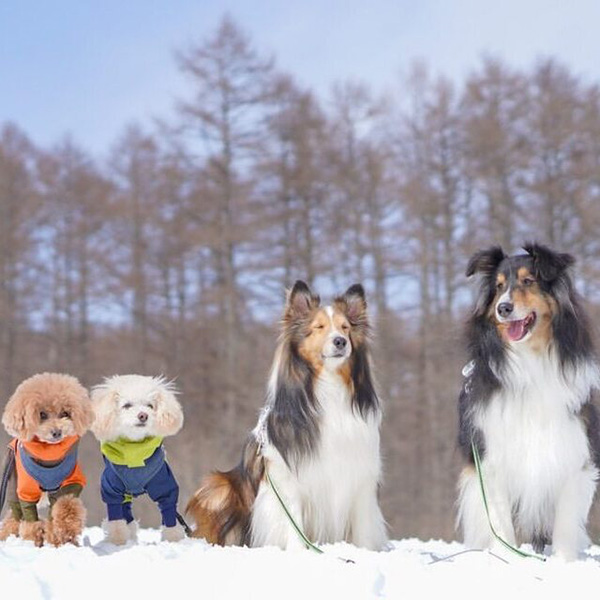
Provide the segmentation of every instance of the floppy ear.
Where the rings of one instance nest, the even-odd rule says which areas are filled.
[[[18,388],[6,404],[2,418],[2,424],[9,435],[25,440],[29,439],[29,428],[27,424],[30,419],[27,413],[27,406],[25,402],[21,401],[21,397]]]
[[[527,243],[522,248],[533,258],[535,274],[546,282],[551,282],[557,279],[563,272],[574,264],[575,260],[572,255],[565,253],[559,253],[555,252],[543,245],[535,243]]]
[[[85,396],[84,394],[75,405],[71,416],[77,435],[83,436],[90,428],[95,419],[95,416],[89,396],[86,390]]]
[[[113,437],[112,433],[116,422],[117,402],[118,393],[104,385],[101,385],[94,388],[91,395],[91,403],[94,415],[91,425],[91,430],[99,441],[109,440]]]
[[[182,428],[184,419],[182,407],[176,398],[174,391],[170,385],[160,385],[157,395],[157,411],[156,420],[157,434],[164,437],[176,434]]]
[[[297,280],[292,288],[287,295],[287,299],[285,311],[286,318],[299,319],[306,317],[313,309],[319,306],[320,300],[319,296],[312,293],[305,281]]]
[[[68,406],[71,413],[71,418],[76,434],[82,436],[88,431],[94,419],[94,413],[88,391],[76,378],[72,376],[62,375],[61,378],[64,382],[68,396]]]
[[[470,277],[476,273],[484,273],[485,275],[489,275],[495,271],[498,266],[506,256],[500,246],[493,246],[487,249],[479,251],[473,255],[469,261],[466,271],[466,276]]]

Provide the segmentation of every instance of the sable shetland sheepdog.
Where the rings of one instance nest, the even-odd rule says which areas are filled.
[[[245,446],[241,462],[230,472],[214,472],[206,477],[188,503],[187,510],[195,521],[194,535],[213,543],[258,546],[275,545],[285,549],[303,546],[267,479],[267,472],[296,522],[311,541],[318,543],[345,541],[374,550],[381,550],[387,541],[386,528],[378,503],[378,489],[380,481],[380,406],[372,378],[368,345],[369,327],[364,290],[360,284],[353,285],[330,305],[321,307],[320,300],[303,281],[297,281],[287,298],[281,334],[271,371],[266,404]]]
[[[459,483],[458,520],[467,546],[478,548],[498,546],[491,532],[483,501],[471,447],[472,439],[480,455],[491,521],[498,535],[511,544],[531,543],[535,551],[542,552],[547,544],[552,544],[553,553],[567,560],[575,559],[589,542],[586,531],[586,522],[595,491],[600,461],[600,439],[596,409],[592,403],[592,394],[600,385],[600,374],[587,320],[568,272],[574,261],[573,257],[537,244],[523,246],[526,253],[507,257],[499,246],[476,253],[469,262],[466,275],[482,274],[480,293],[467,327],[467,339],[471,362],[464,369],[465,382],[459,398],[460,446],[466,462]]]

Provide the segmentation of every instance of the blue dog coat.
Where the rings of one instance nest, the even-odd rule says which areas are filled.
[[[167,527],[175,527],[179,487],[172,472],[166,461],[165,452],[161,444],[154,450],[153,454],[143,461],[143,465],[134,467],[111,462],[105,454],[104,458],[105,467],[101,479],[101,496],[107,507],[108,520],[115,520],[124,519],[128,523],[133,520],[131,502],[132,498],[146,493],[158,504],[161,512],[162,524]]]

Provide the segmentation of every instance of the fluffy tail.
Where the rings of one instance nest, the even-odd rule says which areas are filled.
[[[264,470],[263,459],[257,452],[258,446],[252,438],[245,446],[242,460],[235,468],[227,472],[215,471],[204,478],[199,488],[190,499],[186,508],[186,514],[190,514],[195,524],[191,536],[206,539],[209,543],[223,545],[243,545],[249,543],[250,523],[251,511]]]

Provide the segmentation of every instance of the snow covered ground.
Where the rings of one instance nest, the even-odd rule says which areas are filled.
[[[180,597],[204,599],[227,598],[246,600],[284,600],[292,598],[343,600],[382,598],[406,599],[451,598],[487,600],[497,598],[532,598],[571,595],[580,591],[595,594],[600,590],[600,546],[592,546],[579,561],[567,563],[552,557],[544,563],[535,559],[510,556],[499,557],[488,552],[466,552],[462,544],[412,539],[393,541],[391,551],[375,553],[342,544],[323,547],[325,554],[321,555],[308,551],[284,552],[275,548],[254,549],[213,547],[200,540],[187,539],[179,543],[160,542],[159,530],[141,529],[138,543],[117,547],[104,543],[101,528],[91,527],[85,530],[81,547],[35,548],[32,543],[13,538],[0,543],[0,580],[3,597],[8,591],[23,600],[37,599],[76,600],[93,598],[154,599],[173,600]],[[340,557],[355,561],[345,563]]]

